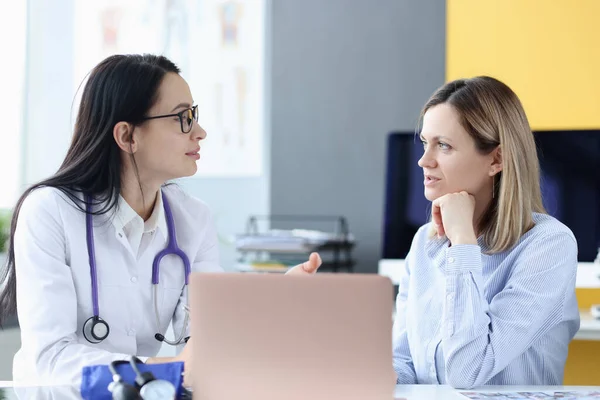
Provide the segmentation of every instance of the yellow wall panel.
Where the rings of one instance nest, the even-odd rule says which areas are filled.
[[[519,96],[523,102],[533,129],[571,129],[600,128],[600,0],[447,0],[447,45],[446,76],[448,80],[484,74],[494,76],[508,84]]]
[[[596,305],[600,304],[600,289],[578,288],[580,289],[576,289],[576,295],[578,303],[579,308],[589,310],[592,305]],[[600,364],[599,369],[600,371]]]
[[[598,360],[600,356],[600,341],[583,341],[573,340],[569,346],[569,352],[565,368],[564,385],[584,385],[600,386],[600,369]]]
[[[569,346],[569,353],[565,368],[564,385],[591,385],[600,386],[600,367],[598,363],[600,356],[600,341],[583,341],[573,340]],[[576,295],[580,309],[589,310],[592,304],[600,304],[600,289],[576,289]]]

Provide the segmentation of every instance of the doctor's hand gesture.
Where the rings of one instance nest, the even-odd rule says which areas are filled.
[[[316,273],[317,269],[321,266],[322,262],[321,258],[320,258],[319,254],[314,252],[309,255],[309,260],[301,264],[295,266],[286,272],[286,275],[291,274],[289,275],[294,275],[311,274]]]

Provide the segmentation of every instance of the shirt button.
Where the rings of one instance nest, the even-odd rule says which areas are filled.
[[[131,277],[130,279],[132,283],[136,283],[137,281],[137,277],[135,276]]]
[[[135,336],[136,332],[134,329],[130,329],[128,333],[129,336]]]
[[[448,294],[447,296],[447,300],[452,301],[454,300],[454,294]]]
[[[454,263],[455,259],[453,257],[449,257],[448,259],[448,263]]]

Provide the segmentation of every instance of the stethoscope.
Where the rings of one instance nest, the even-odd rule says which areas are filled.
[[[159,279],[159,266],[163,257],[167,255],[176,255],[182,260],[185,272],[185,289],[187,291],[191,269],[189,260],[185,253],[178,247],[172,213],[169,203],[165,195],[161,192],[167,225],[168,235],[168,240],[166,248],[159,252],[154,259],[152,268],[153,301],[155,310],[156,322],[156,331],[155,338],[159,341],[175,346],[180,344],[185,341],[184,337],[189,318],[187,303],[184,307],[186,312],[182,329],[176,340],[172,341],[166,339],[164,335],[160,333],[160,324],[157,300],[157,294]],[[93,228],[90,198],[86,196],[85,200],[86,206],[86,235],[91,277],[92,298],[93,308],[93,316],[86,320],[83,326],[83,335],[90,343],[97,344],[103,341],[108,337],[110,330],[108,323],[99,317],[98,293],[97,272],[94,243]]]

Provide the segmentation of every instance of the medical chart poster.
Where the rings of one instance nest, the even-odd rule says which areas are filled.
[[[104,58],[113,54],[140,53],[153,53],[166,55],[181,68],[183,76],[189,84],[199,111],[199,123],[209,134],[203,142],[197,175],[205,177],[255,177],[263,174],[265,139],[264,53],[265,33],[265,0],[129,0],[125,2],[118,0],[98,0],[92,1],[76,0],[74,19],[75,38],[74,51],[75,89],[79,86],[93,67]]]

